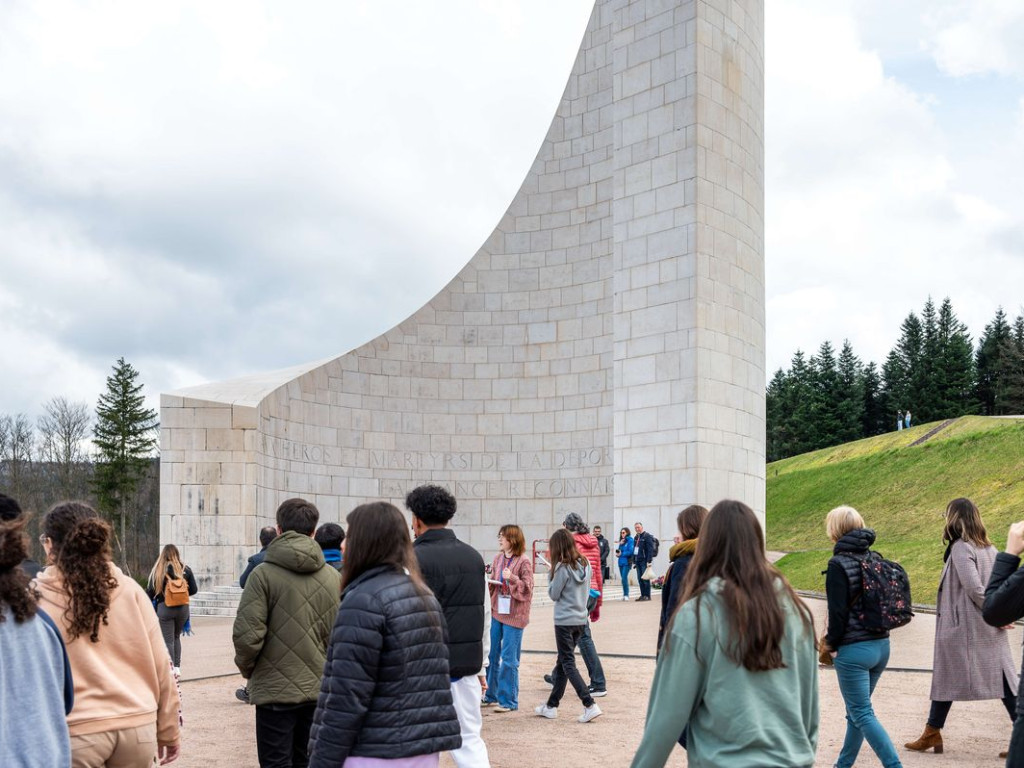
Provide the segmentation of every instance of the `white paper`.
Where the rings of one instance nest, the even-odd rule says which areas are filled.
[[[506,615],[511,613],[511,597],[508,595],[499,595],[497,603],[498,613]]]

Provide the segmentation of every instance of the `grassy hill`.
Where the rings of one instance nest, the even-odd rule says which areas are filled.
[[[972,499],[979,508],[993,543],[1002,549],[1010,522],[1024,518],[1024,420],[963,416],[917,447],[910,444],[939,425],[940,421],[793,457],[767,465],[767,548],[791,553],[776,563],[797,588],[824,592],[824,570],[832,548],[824,529],[824,517],[833,507],[848,503],[858,509],[878,535],[876,549],[908,569],[915,602],[933,603],[943,563],[942,516],[947,502],[962,495]]]

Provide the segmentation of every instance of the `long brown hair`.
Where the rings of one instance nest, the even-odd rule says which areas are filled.
[[[549,546],[551,557],[551,574],[553,575],[556,567],[561,564],[571,568],[577,564],[585,565],[589,563],[576,547],[575,539],[569,531],[563,528],[554,533],[549,541]]]
[[[44,534],[51,542],[51,556],[54,564],[61,574],[70,599],[64,614],[69,638],[73,640],[87,633],[91,642],[97,642],[100,624],[106,625],[111,593],[118,585],[110,566],[111,549],[110,545],[111,529],[108,523],[100,518],[95,510],[83,502],[69,501],[56,504],[46,515],[43,526]]]
[[[345,542],[345,552],[341,574],[341,586],[342,592],[357,578],[367,570],[384,565],[398,572],[406,572],[420,595],[425,596],[432,594],[423,579],[413,547],[407,522],[400,511],[388,502],[378,501],[357,506],[346,516],[349,527]]]
[[[948,544],[959,539],[963,539],[980,547],[992,546],[978,509],[972,501],[966,498],[957,498],[948,503],[945,513],[946,522],[943,533],[943,543]]]
[[[730,628],[724,650],[729,659],[753,672],[784,668],[782,641],[785,629],[785,614],[779,598],[776,582],[781,582],[785,595],[801,615],[810,643],[815,643],[812,613],[799,599],[785,578],[765,559],[763,531],[752,510],[740,501],[724,500],[714,506],[701,528],[698,547],[685,576],[683,596],[669,624],[674,622],[676,613],[690,599],[696,600],[697,633],[700,632],[700,602],[712,577],[719,577],[725,583],[719,596],[725,606]]]
[[[25,518],[18,518],[11,521],[0,523],[0,624],[7,619],[3,610],[4,605],[9,606],[16,623],[22,623],[36,614],[38,594],[30,587],[30,578],[20,565],[27,557],[28,542],[24,530],[26,522]]]
[[[689,506],[681,511],[677,517],[677,526],[683,540],[690,540],[698,538],[701,528],[709,513],[707,509],[700,505],[693,504]]]
[[[184,568],[179,551],[175,545],[167,544],[162,549],[160,554],[149,575],[149,581],[153,586],[156,593],[163,593],[169,565],[173,574],[172,579],[180,579],[184,577]]]

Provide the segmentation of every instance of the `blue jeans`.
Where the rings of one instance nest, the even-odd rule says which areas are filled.
[[[489,662],[486,676],[487,690],[484,699],[490,702],[496,701],[499,705],[513,710],[518,709],[519,670],[523,629],[505,625],[492,616],[490,631],[490,643]]]
[[[631,571],[631,567],[628,563],[623,565],[619,565],[620,579],[621,577],[623,596],[625,597],[629,597],[629,575]]]
[[[847,728],[844,743],[836,763],[836,768],[851,768],[855,762],[862,744],[865,738],[885,768],[901,768],[902,764],[887,733],[875,715],[871,703],[871,695],[889,659],[890,645],[888,637],[840,646],[834,664],[840,689],[847,711]]]

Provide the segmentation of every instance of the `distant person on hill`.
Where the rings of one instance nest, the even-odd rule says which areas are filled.
[[[345,531],[341,526],[335,523],[325,523],[319,527],[315,533],[314,539],[321,548],[327,564],[341,572],[343,562],[342,543],[345,539]]]
[[[902,431],[904,427],[904,418],[902,410],[897,410],[897,430]]]
[[[687,763],[690,768],[748,768],[754,766],[785,766],[789,768],[811,768],[815,763],[819,721],[818,663],[812,614],[780,573],[765,559],[763,531],[753,511],[739,501],[723,500],[714,506],[700,530],[700,544],[688,571],[683,599],[670,619],[651,688],[643,737],[632,762],[633,768],[662,768],[667,762],[684,727],[690,734]]]
[[[0,492],[0,522],[6,522],[16,520],[23,517],[23,513],[21,507],[15,499]],[[37,561],[28,558],[27,551],[25,558],[20,565],[21,569],[31,578],[35,577],[43,567]]]
[[[656,546],[654,538],[650,533],[645,531],[642,523],[636,522],[634,527],[636,534],[634,542],[634,557],[638,580],[640,593],[636,601],[651,601],[651,583],[649,579],[643,579],[644,575],[656,556]]]
[[[1010,525],[1005,551],[997,554],[985,592],[983,618],[990,626],[1005,627],[1024,617],[1024,569],[1019,569],[1021,554],[1024,550],[1024,519]],[[1024,696],[1017,695],[1017,716],[1013,726],[1006,764],[1007,768],[1024,768]]]
[[[987,625],[982,615],[985,597],[985,586],[989,581],[998,552],[989,539],[977,507],[965,497],[950,501],[946,509],[943,541],[946,545],[943,569],[938,589],[930,711],[924,732],[917,740],[905,744],[906,748],[915,751],[943,751],[942,729],[954,701],[969,701],[1001,698],[1013,722],[1017,715],[1018,676],[1014,665],[1006,629]]]
[[[620,531],[620,535],[615,553],[619,570],[623,593],[622,600],[628,601],[630,592],[629,587],[629,576],[633,567],[634,559],[634,540],[628,529],[624,527]]]
[[[273,539],[277,536],[277,529],[273,526],[268,526],[261,529],[259,536],[259,540],[261,545],[261,550],[248,558],[247,565],[239,579],[239,586],[244,588],[247,580],[254,568],[264,561],[267,547]]]
[[[326,565],[322,552],[312,537],[320,515],[315,505],[303,499],[293,498],[282,502],[276,513],[278,536],[268,545],[264,562],[254,569],[244,588],[232,630],[236,666],[247,681],[250,701],[256,708],[255,721],[257,752],[260,768],[307,767],[309,734],[320,693],[328,642],[338,609],[341,580],[339,573]]]
[[[0,765],[27,768],[46,768],[71,765],[71,749],[66,715],[71,711],[74,698],[71,670],[61,633],[49,616],[38,607],[38,594],[29,586],[30,579],[20,566],[27,556],[28,538],[24,533],[25,519],[19,518],[0,522],[0,672]]]
[[[875,540],[875,531],[866,528],[862,517],[853,507],[841,506],[830,511],[826,519],[826,530],[834,544],[833,557],[829,560],[826,575],[826,589],[828,618],[825,642],[833,658],[838,684],[846,706],[847,724],[845,740],[835,764],[838,768],[852,768],[865,738],[884,768],[897,768],[902,765],[889,736],[875,714],[870,699],[872,693],[888,662],[890,653],[889,632],[885,630],[874,630],[864,626],[854,607],[863,594],[863,580],[861,563]]]
[[[905,414],[904,419],[905,424],[905,428],[908,429],[911,427],[912,419],[911,413],[908,409]]]
[[[677,525],[680,532],[681,543],[674,544],[669,551],[670,564],[663,580],[661,614],[657,643],[657,647],[660,651],[669,619],[674,613],[682,593],[682,583],[696,550],[699,533],[708,513],[707,509],[699,505],[691,505],[681,511],[677,517]]]

